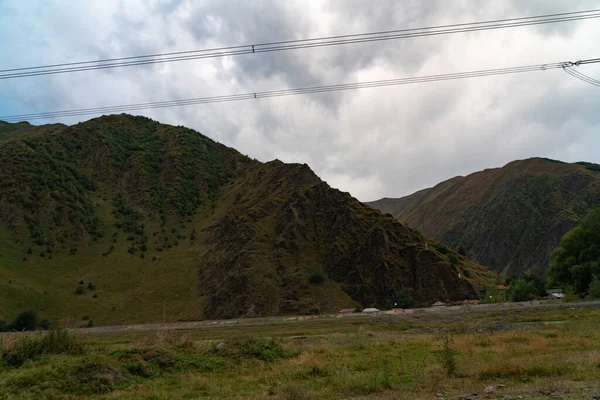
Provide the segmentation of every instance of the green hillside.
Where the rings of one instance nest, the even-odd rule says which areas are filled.
[[[56,125],[0,124],[0,311],[0,318],[7,319],[22,309],[33,308],[68,325],[77,326],[92,318],[98,324],[153,322],[223,317],[328,312],[342,307],[391,305],[400,289],[409,289],[416,300],[423,303],[476,297],[478,289],[490,277],[485,269],[423,237],[420,233],[326,185],[307,166],[277,162],[259,163],[190,129],[160,124],[145,117],[117,115],[98,118],[72,126]]]
[[[463,177],[456,177],[406,197],[398,199],[383,199],[368,204],[385,212],[389,212],[402,221],[456,249],[463,248],[468,256],[493,270],[515,273],[528,271],[540,274],[547,270],[549,263],[549,255],[566,232],[575,226],[595,207],[600,206],[600,165],[589,163],[576,163],[572,164],[541,158],[533,158],[509,163],[502,168],[489,169]]]

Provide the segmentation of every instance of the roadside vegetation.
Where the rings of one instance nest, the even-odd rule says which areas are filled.
[[[589,214],[581,224],[564,235],[559,246],[551,253],[551,262],[548,274],[550,282],[561,286],[580,297],[588,297],[594,299],[600,298],[600,207]]]
[[[597,309],[528,310],[449,315],[416,314],[408,318],[355,318],[245,327],[225,325],[191,331],[93,333],[58,331],[23,334],[6,334],[0,337],[0,398],[53,398],[160,399],[175,398],[333,399],[352,398],[411,399],[434,398],[438,392],[448,399],[477,393],[482,397],[486,388],[494,388],[486,398],[548,398],[553,392],[559,397],[568,392],[571,398],[586,398],[599,393],[600,357],[596,345],[600,337],[596,326],[600,313]]]

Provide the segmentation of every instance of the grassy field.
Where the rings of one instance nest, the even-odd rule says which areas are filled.
[[[0,398],[16,399],[63,398],[146,399],[200,398],[305,399],[379,398],[384,399],[435,399],[437,394],[453,399],[478,394],[478,398],[506,399],[523,397],[529,399],[590,399],[600,394],[600,309],[554,309],[443,315],[415,315],[408,318],[374,317],[283,323],[260,326],[217,326],[189,331],[127,332],[92,334],[79,331],[72,335],[38,336],[6,335],[2,337],[2,360],[0,364]],[[493,393],[484,393],[487,386],[493,387]]]

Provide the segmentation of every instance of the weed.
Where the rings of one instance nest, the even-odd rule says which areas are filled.
[[[457,368],[456,361],[456,351],[454,345],[453,337],[449,330],[445,330],[441,335],[442,347],[441,351],[438,354],[438,359],[443,368],[448,376],[451,376],[455,374]]]
[[[475,337],[474,343],[476,346],[485,347],[490,347],[492,343],[490,337],[488,333],[477,333]]]
[[[294,384],[289,384],[284,386],[280,389],[281,393],[281,397],[286,400],[309,400],[314,398],[314,394],[306,388],[300,385]]]

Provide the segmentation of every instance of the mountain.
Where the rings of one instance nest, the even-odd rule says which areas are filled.
[[[574,164],[540,158],[533,158],[512,162],[501,168],[489,169],[466,176],[454,177],[435,186],[398,199],[385,198],[368,204],[384,212],[389,213],[411,226],[455,249],[464,249],[467,256],[495,271],[517,273],[528,271],[540,274],[545,272],[549,264],[549,254],[559,243],[562,236],[581,221],[592,208],[600,206],[600,165],[582,162]]]
[[[388,307],[394,302],[398,291],[409,292],[418,303],[474,298],[491,275],[485,269],[343,192],[330,188],[305,165],[255,161],[190,129],[161,124],[144,117],[113,114],[71,126],[0,123],[0,309],[4,317],[34,306],[44,314],[75,326],[94,320],[96,324],[149,322],[260,315],[321,313],[358,305]]]

